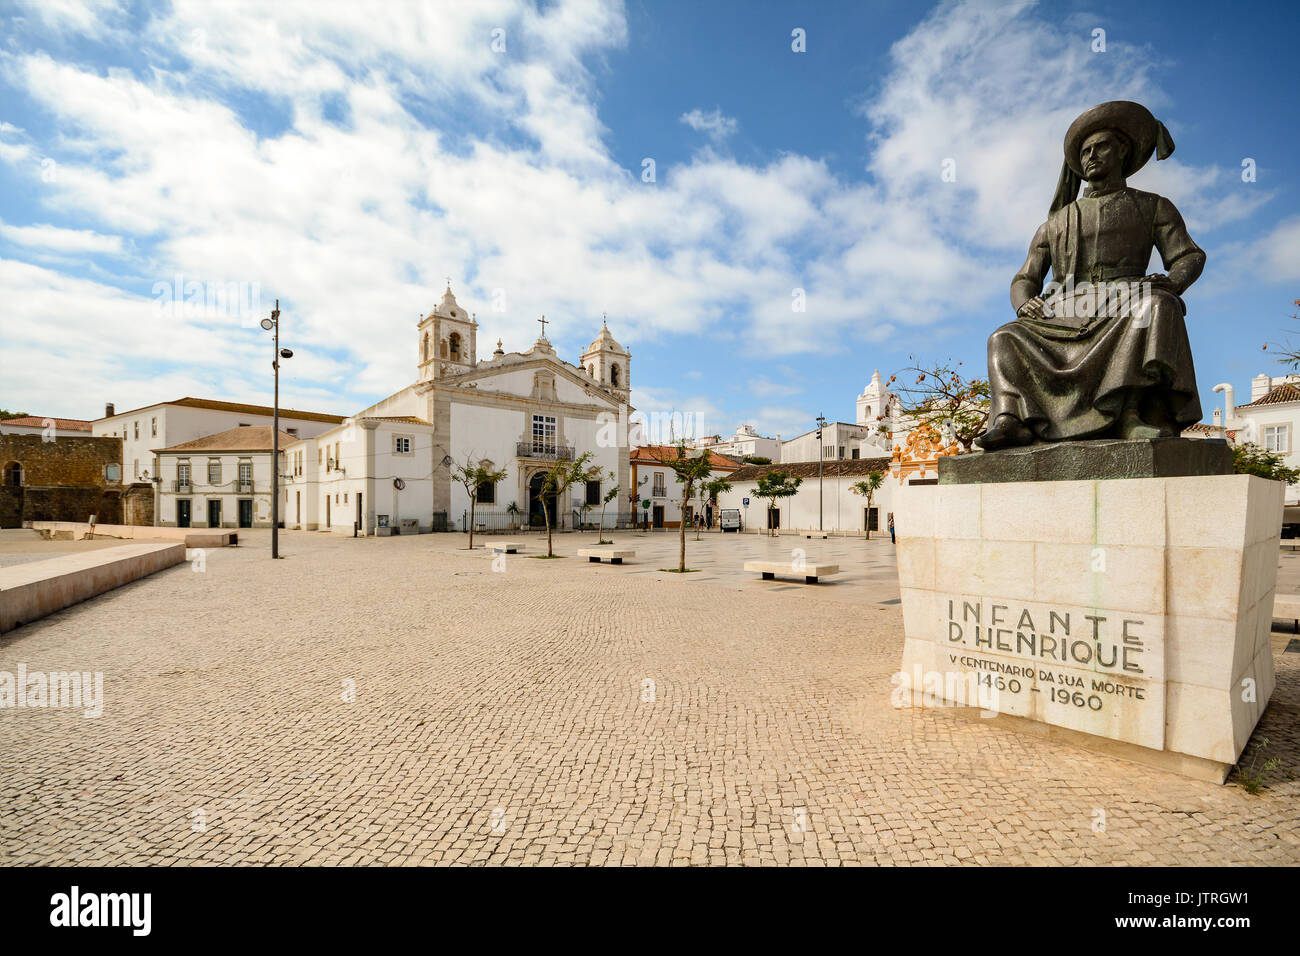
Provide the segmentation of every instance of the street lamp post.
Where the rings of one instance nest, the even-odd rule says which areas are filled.
[[[818,460],[819,468],[818,472],[819,484],[819,521],[818,532],[823,530],[823,471],[824,449],[822,443],[824,427],[826,423],[824,416],[819,414],[817,421],[818,426],[817,435]]]
[[[278,495],[279,412],[278,389],[278,377],[281,358],[290,359],[294,353],[288,349],[279,349],[279,326],[280,312],[277,298],[270,318],[261,320],[261,326],[268,331],[273,331],[274,350],[273,355],[274,396],[273,415],[272,484],[272,524],[271,555],[273,559],[279,558],[278,547],[278,530],[279,518]]]

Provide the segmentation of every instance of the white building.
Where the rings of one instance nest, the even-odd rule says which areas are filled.
[[[713,510],[702,487],[696,489],[696,495],[683,507],[682,495],[683,487],[672,467],[664,463],[664,459],[677,456],[674,446],[652,445],[634,448],[629,457],[631,469],[631,488],[635,490],[635,496],[627,498],[635,509],[638,523],[654,528],[678,528],[684,511],[688,525],[697,513],[703,514],[707,523],[714,520]],[[718,478],[729,477],[741,467],[741,462],[711,449],[700,449],[700,454],[709,454],[712,472],[705,482]]]
[[[818,476],[818,461],[746,466],[731,474],[732,490],[719,497],[719,507],[740,509],[745,531],[763,531],[769,526],[768,501],[756,497],[758,478],[776,470],[803,480],[795,496],[777,501],[771,519],[774,526],[784,531],[798,532],[820,530],[834,533],[863,534],[869,528],[874,531],[887,531],[887,516],[892,509],[897,483],[889,475],[890,459],[885,456],[868,459],[847,459],[822,462],[820,482]],[[869,509],[865,498],[852,491],[852,486],[874,471],[885,475]]]
[[[1297,427],[1300,423],[1300,374],[1275,377],[1260,373],[1251,380],[1250,403],[1236,405],[1234,386],[1228,382],[1216,385],[1214,391],[1224,396],[1224,408],[1215,408],[1212,415],[1213,425],[1196,424],[1183,432],[1185,437],[1220,437],[1235,445],[1251,443],[1278,454],[1286,467],[1300,468],[1300,453],[1296,449]],[[1285,498],[1283,523],[1289,525],[1300,524],[1300,484],[1288,485]]]
[[[165,448],[155,449],[161,481],[158,485],[157,524],[166,527],[211,527],[234,528],[270,527],[272,491],[272,430],[269,426],[250,426],[231,429]],[[279,438],[282,447],[297,440],[291,435],[281,431]]]
[[[239,427],[270,427],[273,422],[273,408],[263,406],[187,397],[116,413],[112,404],[106,405],[106,416],[90,423],[92,435],[119,437],[123,440],[123,480],[129,482],[146,480],[159,474],[154,451],[184,443]],[[281,408],[280,429],[295,439],[313,436],[343,421],[341,416]]]
[[[774,462],[781,461],[782,442],[779,435],[775,438],[759,435],[752,425],[742,423],[731,437],[715,435],[700,439],[695,442],[695,447],[710,450],[720,454],[740,459],[751,456],[765,457]]]
[[[606,325],[582,355],[580,366],[560,360],[544,332],[527,352],[503,352],[500,341],[489,359],[477,359],[477,319],[463,310],[448,287],[439,304],[417,326],[418,380],[330,429],[290,445],[283,453],[287,480],[282,501],[287,528],[362,535],[443,528],[462,531],[471,505],[468,493],[452,476],[451,466],[483,461],[507,473],[496,487],[480,489],[476,517],[517,505],[521,525],[542,524],[541,485],[544,471],[557,461],[589,453],[602,478],[572,490],[552,511],[552,526],[569,526],[587,503],[598,505],[612,480],[622,489],[629,489],[628,437],[630,353],[614,340]]]

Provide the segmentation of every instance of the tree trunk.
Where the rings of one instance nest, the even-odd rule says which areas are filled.
[[[471,497],[469,537],[469,550],[473,549],[474,524],[476,497]]]
[[[551,524],[549,518],[549,511],[547,507],[545,493],[543,492],[541,499],[544,514],[544,518],[546,525],[548,549],[548,557],[552,557],[552,539]]]
[[[686,484],[679,512],[679,573],[684,573],[686,568],[685,558],[686,548],[686,544],[685,509],[688,501],[689,483]]]

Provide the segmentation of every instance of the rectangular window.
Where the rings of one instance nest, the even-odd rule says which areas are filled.
[[[320,447],[318,447],[318,468],[323,462],[323,449]]]
[[[553,453],[556,447],[556,418],[551,416],[533,415],[532,420],[532,444],[534,452]]]
[[[394,435],[394,454],[407,455],[411,454],[411,444],[412,440],[410,436]]]
[[[251,486],[252,480],[252,462],[241,461],[238,465],[238,480],[241,485]]]
[[[859,459],[860,455],[860,451],[857,447],[851,450],[851,459]]]
[[[208,466],[208,484],[214,486],[221,484],[221,463],[220,459],[209,459]]]
[[[152,437],[157,437],[157,418],[155,417],[151,419],[151,433]]]
[[[601,502],[601,481],[586,481],[586,505],[599,505]]]
[[[179,484],[184,485],[189,485],[191,478],[191,463],[187,460],[178,463],[178,470],[177,479]]]
[[[655,472],[653,478],[653,497],[666,497],[664,478],[664,472]]]
[[[1264,446],[1267,450],[1282,454],[1289,453],[1289,425],[1277,425],[1265,426],[1263,430],[1264,436]]]
[[[340,453],[341,443],[336,441],[334,451],[334,465],[335,469],[339,469],[341,464],[340,457]]]
[[[845,459],[845,446],[839,446],[838,451],[838,459]]]
[[[139,440],[139,422],[138,420],[134,422],[134,439]]]
[[[478,486],[476,499],[479,504],[495,504],[495,484],[491,482],[484,482]]]
[[[140,467],[139,460],[135,459],[133,463],[134,479],[137,480],[140,478]]]

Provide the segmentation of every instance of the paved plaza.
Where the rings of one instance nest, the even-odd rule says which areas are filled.
[[[503,559],[466,549],[463,534],[354,539],[313,533],[282,534],[283,562],[268,559],[268,533],[241,531],[241,547],[206,551],[200,564],[175,567],[6,634],[0,641],[0,669],[103,671],[103,716],[67,709],[0,710],[0,862],[7,864],[919,864],[1300,864],[1300,731],[1300,656],[1276,636],[1277,690],[1256,734],[1282,763],[1261,793],[1199,782],[931,710],[894,710],[889,695],[902,650],[902,620],[890,540],[707,535],[688,541],[688,576],[656,570],[675,566],[676,534],[616,533],[639,557],[619,567],[572,558],[594,535],[556,535],[557,561],[538,560],[545,538],[527,535],[528,553]],[[794,578],[765,582],[739,569],[749,557],[789,558],[794,547],[841,564],[844,573],[815,586]],[[1278,588],[1300,591],[1300,556],[1283,553]]]

